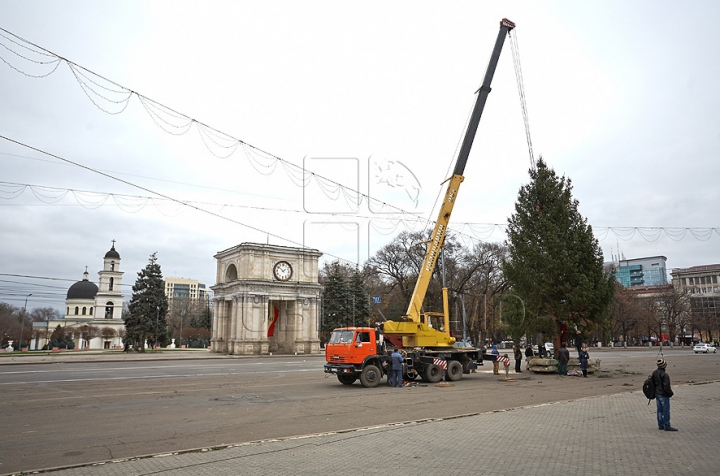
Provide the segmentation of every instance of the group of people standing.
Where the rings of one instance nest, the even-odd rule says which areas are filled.
[[[669,377],[665,370],[667,366],[666,361],[661,358],[656,361],[657,368],[651,376],[654,382],[657,412],[657,421],[659,430],[670,431],[679,431],[670,425],[670,398],[674,395]],[[565,343],[562,343],[557,353],[558,367],[558,374],[562,376],[568,375],[568,366],[570,355]],[[589,363],[589,354],[586,346],[578,343],[577,349],[579,362],[583,377],[587,378]],[[514,347],[515,373],[521,373],[521,365],[523,353],[518,343]],[[527,360],[534,356],[532,347],[528,342],[524,354]],[[499,356],[497,346],[493,344],[491,354]],[[494,374],[498,374],[499,365],[496,359],[494,365]],[[545,346],[539,345],[539,353],[544,357]]]
[[[565,343],[562,343],[557,355],[558,365],[558,371],[559,375],[568,375],[568,366],[570,355]],[[583,377],[587,377],[589,362],[589,355],[587,351],[587,346],[578,347],[578,357]],[[522,373],[521,366],[523,355],[520,345],[516,344],[514,347],[515,373]],[[524,354],[528,360],[535,355],[531,346],[529,343],[526,347]],[[499,352],[496,345],[492,344],[491,354],[499,357]],[[499,374],[499,364],[495,359],[493,373]],[[539,346],[539,355],[544,358],[545,350],[544,346]]]

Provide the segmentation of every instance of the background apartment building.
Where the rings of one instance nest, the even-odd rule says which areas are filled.
[[[694,327],[701,329],[720,329],[720,264],[710,264],[681,269],[677,268],[672,270],[671,274],[675,289],[689,297],[690,313]],[[705,334],[701,330],[695,338],[707,341],[714,341],[718,339],[718,335],[709,333]]]
[[[720,296],[720,264],[715,264],[711,265],[701,265],[683,269],[679,268],[673,269],[671,273],[674,287],[681,292],[696,295],[715,295]]]
[[[169,301],[170,299],[177,298],[186,298],[192,300],[206,300],[206,289],[205,284],[200,283],[196,280],[184,278],[176,278],[170,277],[165,279],[165,293]]]
[[[667,268],[666,264],[667,258],[664,256],[656,256],[652,257],[641,258],[625,260],[627,259],[620,260],[615,264],[616,268],[616,279],[626,288],[637,286],[659,286],[668,285]]]

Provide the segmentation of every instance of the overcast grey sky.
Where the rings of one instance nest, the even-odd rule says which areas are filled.
[[[608,261],[620,251],[626,258],[665,255],[669,269],[720,262],[718,211],[720,71],[720,3],[713,1],[671,1],[438,2],[24,1],[2,1],[0,9],[0,41],[0,136],[0,174],[0,300],[22,306],[26,295],[33,292],[27,307],[64,307],[65,291],[88,268],[94,280],[113,239],[121,256],[126,294],[154,251],[166,276],[193,278],[209,286],[215,284],[215,253],[245,241],[309,247],[360,264],[402,230],[424,228],[450,170],[503,16],[515,22],[534,149],[560,174],[571,177],[581,212],[594,228]],[[451,223],[468,246],[475,240],[502,241],[504,226],[530,166],[510,47],[506,41]],[[383,208],[335,187],[334,181],[401,209]],[[234,146],[189,118],[247,143]],[[651,232],[650,227],[693,228],[682,235]],[[330,180],[299,174],[295,164]],[[62,57],[61,62],[13,35]],[[17,279],[13,274],[66,280]],[[160,197],[193,203],[192,209]]]

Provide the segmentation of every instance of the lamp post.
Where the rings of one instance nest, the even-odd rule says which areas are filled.
[[[26,297],[21,318],[21,330],[19,344],[19,348],[21,352],[22,350],[22,340],[24,332],[24,326],[25,318],[27,303],[29,297],[32,296],[32,292],[26,296]]]
[[[159,341],[159,334],[158,330],[159,322],[159,312],[160,308],[158,305],[156,308],[156,320],[155,337],[155,341],[154,343],[156,347],[159,347],[158,343]]]

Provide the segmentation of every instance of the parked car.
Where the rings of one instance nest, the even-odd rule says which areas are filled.
[[[551,342],[547,342],[542,345],[545,349],[545,354],[549,356],[552,356],[554,352],[554,344]],[[540,354],[538,345],[533,345],[532,348],[533,348],[533,352],[535,356],[539,356]]]
[[[707,353],[711,352],[716,353],[716,347],[713,346],[707,343],[699,343],[695,345],[693,349],[695,353],[704,352],[702,353]]]
[[[474,346],[468,341],[459,340],[455,342],[453,346],[455,348],[473,348]]]

